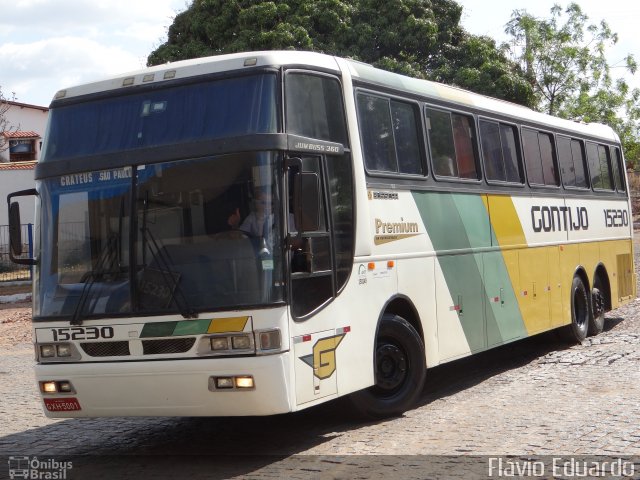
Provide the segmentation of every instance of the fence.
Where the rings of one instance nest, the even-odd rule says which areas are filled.
[[[32,280],[32,267],[27,265],[21,265],[13,263],[10,259],[9,254],[9,225],[0,225],[0,282],[15,281],[28,281]],[[25,224],[21,226],[22,232],[23,248],[24,256],[28,255],[29,257],[33,256],[33,224]]]

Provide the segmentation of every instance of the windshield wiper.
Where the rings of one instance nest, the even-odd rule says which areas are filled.
[[[99,255],[95,268],[86,273],[83,277],[85,282],[71,319],[70,325],[82,325],[82,320],[81,315],[84,310],[92,288],[96,280],[108,273],[113,273],[114,264],[118,269],[119,274],[118,251],[118,243],[119,238],[117,234],[113,233],[108,236],[105,244]],[[92,311],[95,306],[95,301],[94,304],[88,311]]]
[[[179,279],[175,278],[171,266],[174,264],[168,254],[161,248],[150,230],[145,226],[140,228],[143,238],[148,246],[156,266],[161,275],[162,279],[170,293],[170,300],[174,302],[182,316],[187,319],[194,318],[198,318],[198,314],[190,305],[182,289],[179,284]]]

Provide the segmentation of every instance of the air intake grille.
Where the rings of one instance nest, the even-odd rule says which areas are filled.
[[[165,354],[170,354],[183,353],[189,351],[195,342],[195,337],[188,337],[186,338],[167,339],[157,340],[146,340],[142,341],[144,355]]]
[[[126,356],[130,355],[129,345],[129,341],[116,341],[112,342],[103,342],[81,343],[81,347],[87,355],[94,357]]]

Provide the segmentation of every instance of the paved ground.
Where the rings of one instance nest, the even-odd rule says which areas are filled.
[[[73,457],[77,467],[101,464],[103,477],[93,471],[90,478],[124,478],[134,474],[155,472],[151,478],[170,478],[178,472],[196,478],[205,471],[221,478],[237,475],[258,478],[287,476],[297,478],[366,478],[392,475],[425,479],[425,468],[436,468],[433,478],[445,478],[444,472],[469,470],[466,478],[485,478],[487,458],[453,468],[459,457],[401,457],[407,455],[465,455],[467,460],[475,455],[599,455],[640,457],[640,300],[608,314],[604,333],[572,348],[556,341],[554,334],[545,334],[428,371],[428,385],[417,407],[398,419],[366,423],[355,421],[343,401],[294,414],[265,418],[229,419],[167,418],[49,420],[44,417],[34,385],[32,348],[19,333],[29,306],[0,311],[14,319],[11,328],[16,341],[0,349],[0,456],[23,455],[57,458],[68,455],[96,455],[100,457]],[[209,454],[217,455],[213,467],[209,463]],[[634,478],[640,477],[640,464],[636,465]],[[7,473],[0,462],[0,478]],[[257,454],[261,457],[234,457]],[[481,471],[474,477],[474,466]]]

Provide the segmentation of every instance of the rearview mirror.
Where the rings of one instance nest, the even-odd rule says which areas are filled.
[[[7,196],[9,223],[9,257],[12,262],[25,265],[35,265],[37,261],[33,258],[16,258],[23,254],[22,226],[21,223],[19,203],[11,200],[15,197],[26,196],[38,196],[37,189],[29,189],[12,193]],[[32,255],[30,250],[29,255]]]
[[[9,234],[10,248],[13,255],[18,256],[22,255],[23,251],[22,246],[21,224],[19,202],[11,202],[9,209]]]

